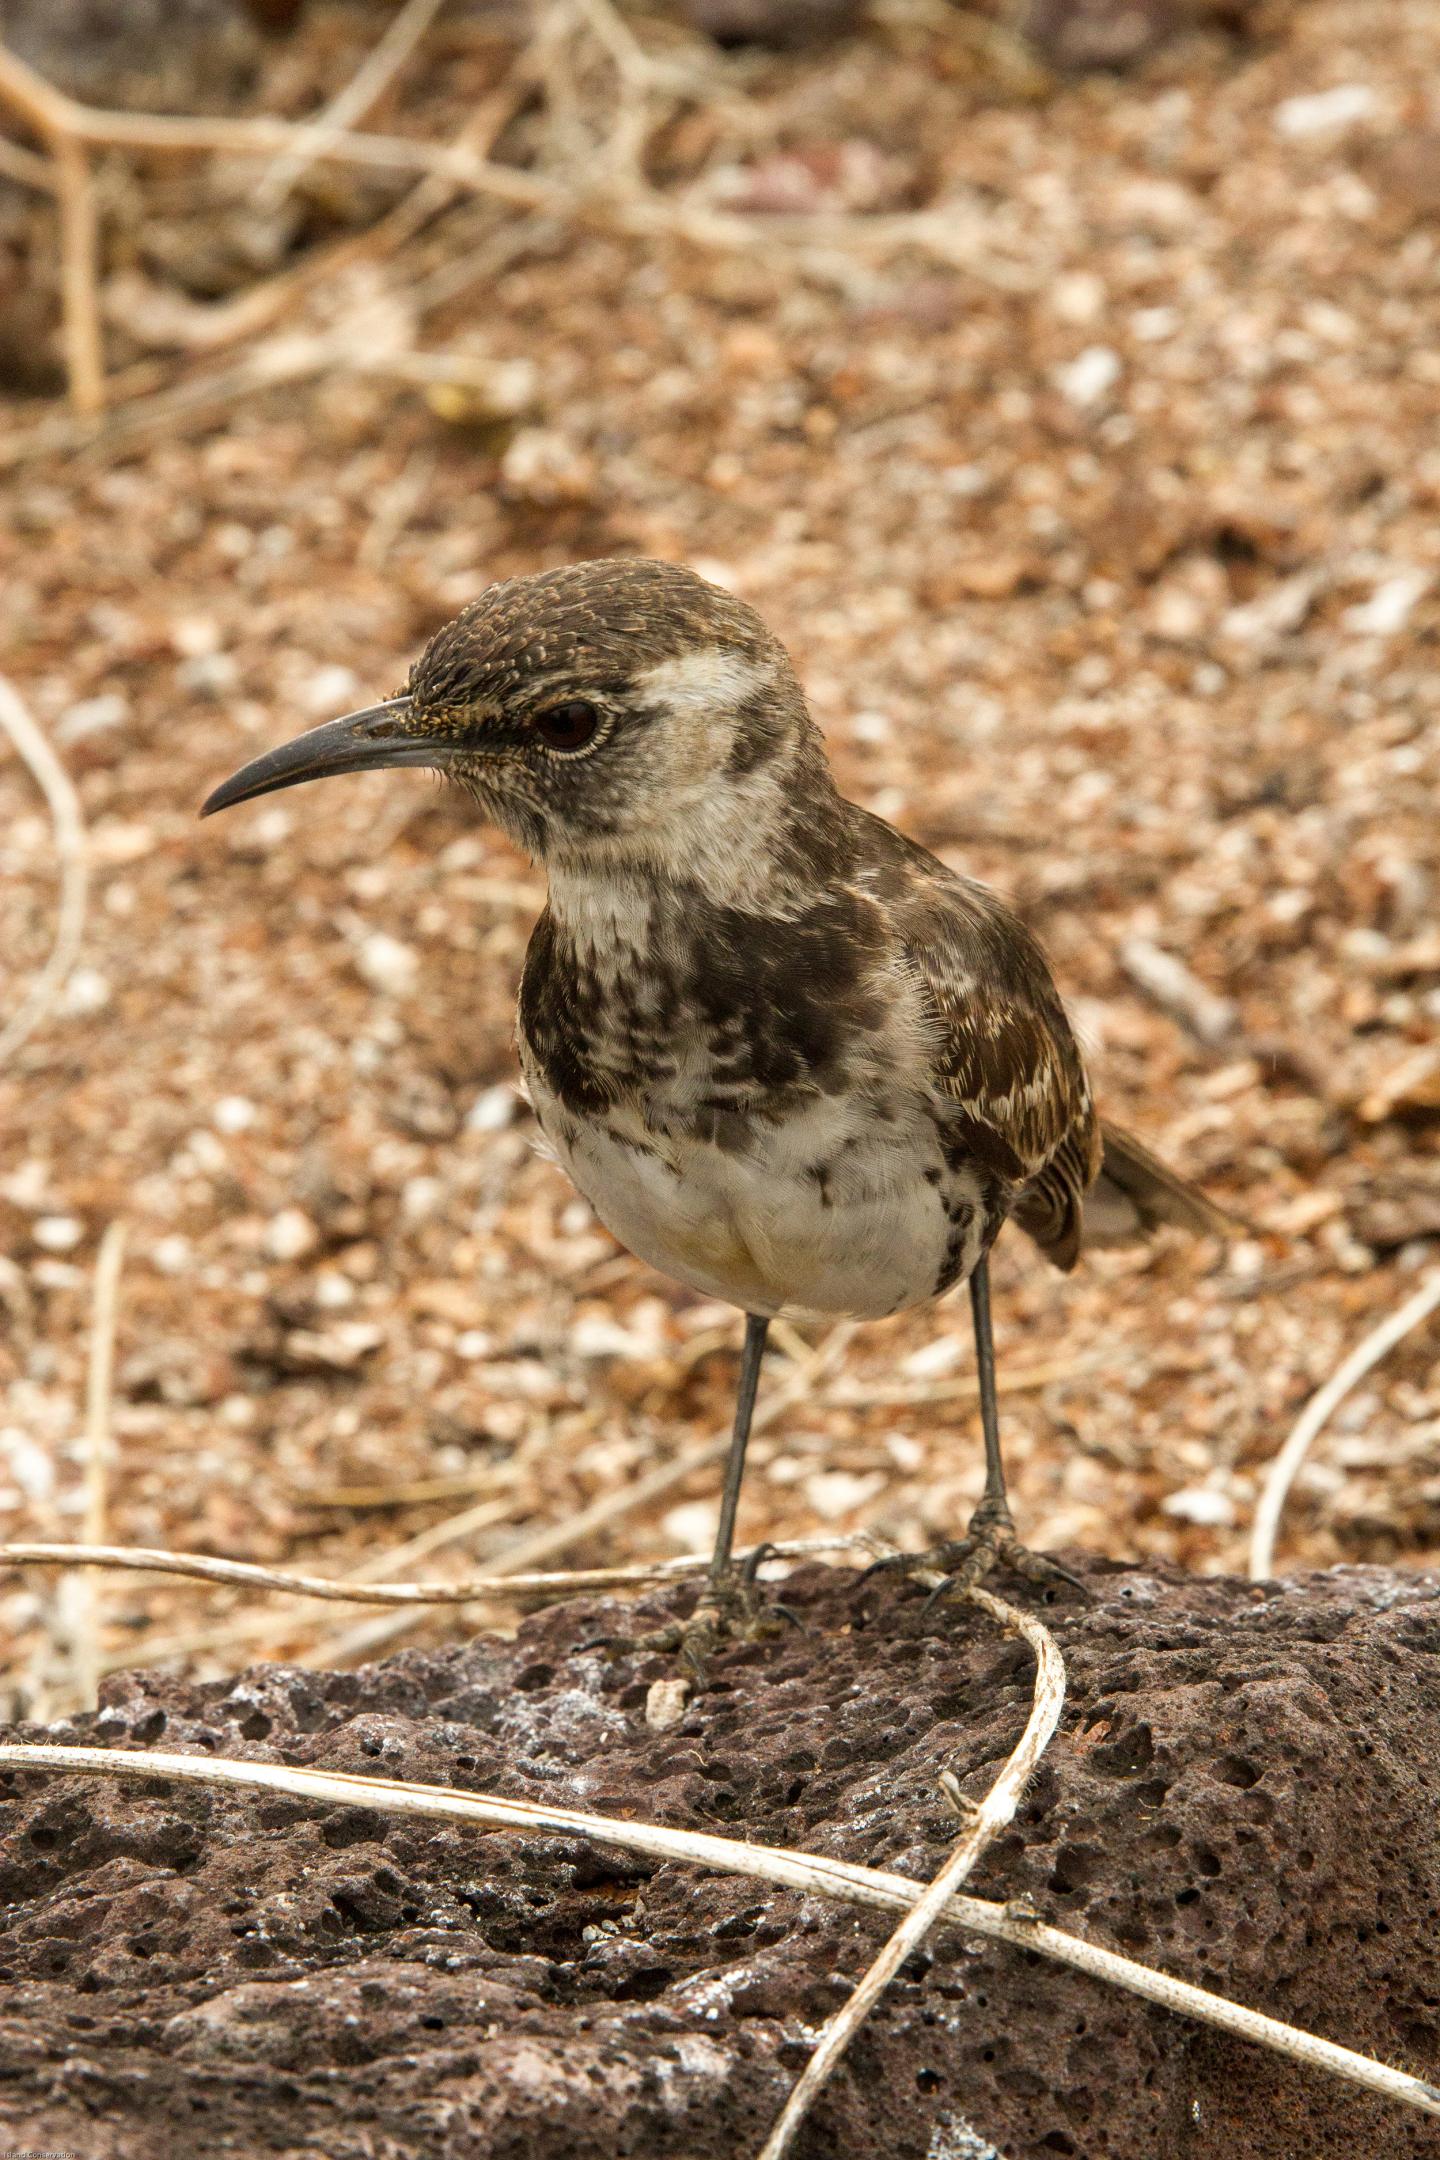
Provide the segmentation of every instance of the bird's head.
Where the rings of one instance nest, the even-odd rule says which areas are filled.
[[[255,759],[210,794],[202,815],[313,778],[394,766],[430,767],[465,787],[489,817],[532,855],[556,867],[642,862],[657,873],[741,854],[803,774],[825,773],[823,752],[786,654],[750,607],[683,567],[619,558],[570,566],[494,585],[430,640],[400,694],[372,708],[324,724]]]

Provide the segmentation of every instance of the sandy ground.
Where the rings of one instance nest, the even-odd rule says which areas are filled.
[[[684,558],[752,599],[792,647],[849,792],[1015,899],[1044,941],[1090,1045],[1102,1100],[1254,1225],[1230,1250],[1173,1244],[1094,1259],[1064,1280],[1007,1237],[997,1259],[998,1345],[1013,1496],[1026,1535],[1217,1570],[1240,1565],[1258,1478],[1305,1399],[1364,1330],[1408,1295],[1440,1229],[1440,934],[1436,931],[1440,674],[1440,12],[1427,0],[1320,0],[1266,17],[1250,39],[1185,38],[1132,75],[1051,83],[1021,65],[982,65],[963,17],[907,10],[822,55],[734,64],[748,119],[689,110],[655,137],[652,174],[762,219],[786,205],[865,218],[939,205],[952,257],[836,244],[802,268],[763,242],[742,255],[462,205],[406,246],[315,287],[308,328],[465,356],[521,414],[477,419],[463,392],[332,370],[117,448],[12,462],[3,479],[4,665],[75,776],[94,845],[94,895],[82,962],[58,1011],[0,1075],[1,1532],[74,1538],[84,1517],[83,1405],[96,1245],[108,1222],[127,1224],[107,1524],[110,1536],[340,1572],[478,1505],[484,1521],[401,1571],[465,1572],[629,1485],[727,1423],[739,1326],[621,1254],[547,1160],[514,1088],[511,1003],[541,876],[420,775],[365,776],[196,824],[203,791],[266,742],[394,688],[423,638],[492,578],[603,552]],[[858,1333],[756,1446],[741,1518],[746,1539],[869,1526],[912,1545],[960,1525],[981,1481],[966,1308],[956,1300]],[[1281,1544],[1286,1562],[1427,1558],[1440,1538],[1440,1378],[1434,1329],[1411,1338],[1344,1406],[1297,1491]],[[376,1640],[349,1612],[128,1577],[104,1585],[106,1663],[183,1654],[222,1671],[260,1650],[331,1661]],[[54,842],[34,785],[13,757],[0,766],[0,942],[13,1001],[45,953],[55,914]],[[36,1576],[6,1592],[11,1709],[61,1705],[73,1603]],[[689,1550],[712,1525],[717,1472],[707,1468],[567,1551],[574,1563]],[[453,40],[385,124],[443,138],[503,74],[495,46]],[[181,174],[107,171],[111,202],[150,219],[149,290],[187,238]],[[345,70],[318,30],[271,61],[275,105]],[[13,446],[46,410],[17,397],[3,415]],[[533,112],[496,154],[538,156]]]

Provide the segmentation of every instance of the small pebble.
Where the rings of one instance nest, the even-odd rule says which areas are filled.
[[[383,932],[376,932],[366,937],[358,947],[357,964],[362,977],[375,990],[385,995],[404,996],[414,988],[419,973],[419,959],[414,949]]]
[[[1228,1495],[1211,1487],[1193,1487],[1170,1494],[1161,1502],[1162,1512],[1203,1527],[1228,1528],[1236,1521],[1235,1504]]]
[[[72,1216],[45,1216],[37,1219],[33,1226],[33,1235],[36,1243],[48,1251],[58,1253],[71,1251],[80,1242],[84,1233],[83,1224]]]
[[[284,1262],[296,1260],[314,1250],[319,1240],[317,1228],[311,1219],[298,1207],[283,1208],[271,1219],[264,1236],[264,1249],[271,1258]]]
[[[89,1017],[105,1009],[111,1001],[112,989],[108,979],[94,968],[81,967],[74,970],[67,981],[63,996],[63,1010],[72,1017]]]
[[[672,1729],[682,1721],[685,1714],[690,1692],[690,1682],[684,1676],[656,1679],[648,1689],[645,1705],[645,1724],[653,1730],[664,1731]]]
[[[256,1113],[254,1104],[246,1098],[234,1095],[223,1096],[216,1104],[213,1115],[213,1122],[220,1132],[228,1134],[238,1133],[247,1129],[255,1122]]]
[[[1285,100],[1275,109],[1274,122],[1278,134],[1289,139],[1300,139],[1342,128],[1370,115],[1376,106],[1375,93],[1368,85],[1346,84],[1316,93],[1298,95]]]
[[[311,677],[304,687],[302,701],[307,712],[320,718],[354,709],[360,703],[362,686],[358,677],[348,666],[339,663],[321,666]]]
[[[55,725],[56,739],[63,744],[73,744],[123,725],[130,716],[130,707],[126,698],[118,693],[107,693],[77,701],[62,712]]]
[[[910,1378],[921,1380],[949,1373],[960,1363],[964,1351],[963,1337],[959,1332],[938,1337],[907,1355],[902,1361],[902,1370]]]
[[[487,1133],[503,1130],[512,1122],[520,1106],[520,1099],[515,1088],[509,1084],[503,1083],[484,1090],[477,1098],[465,1118],[465,1129],[472,1132]]]
[[[1086,348],[1071,361],[1055,369],[1053,377],[1057,387],[1070,402],[1082,408],[1098,404],[1120,379],[1121,363],[1119,355],[1109,347],[1095,345]]]

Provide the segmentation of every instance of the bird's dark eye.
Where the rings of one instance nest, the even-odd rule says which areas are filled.
[[[541,739],[548,747],[560,751],[574,752],[584,747],[593,739],[599,723],[599,712],[588,700],[572,698],[541,713],[536,723],[537,731]]]

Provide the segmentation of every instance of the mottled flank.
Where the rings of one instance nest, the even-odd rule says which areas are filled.
[[[1011,1214],[1061,1268],[1074,1265],[1087,1232],[1087,1194],[1096,1192],[1099,1235],[1142,1234],[1158,1220],[1210,1228],[1214,1212],[1144,1152],[1100,1128],[1079,1049],[1037,943],[1001,902],[839,795],[788,659],[750,607],[677,566],[625,560],[575,566],[494,587],[431,641],[407,684],[409,736],[445,742],[448,769],[550,872],[550,898],[527,953],[518,1006],[521,1060],[546,1137],[602,1219],[630,1249],[694,1288],[764,1314],[792,1310],[875,1317],[938,1296],[969,1275]],[[546,745],[535,724],[549,706],[580,697],[596,708],[600,726],[579,757]]]

